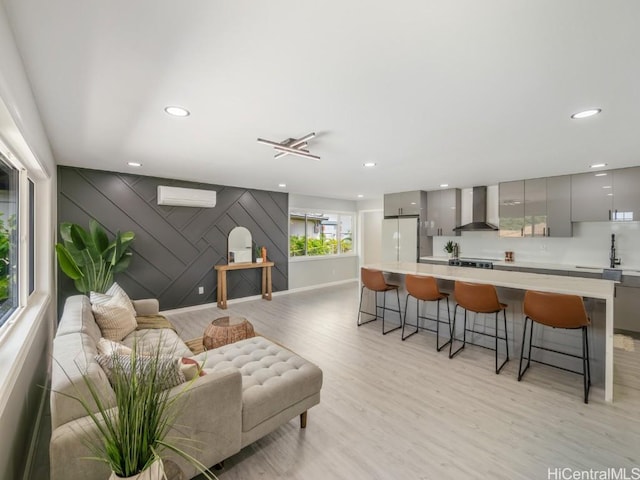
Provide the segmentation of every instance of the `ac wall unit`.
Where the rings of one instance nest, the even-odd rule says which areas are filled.
[[[165,186],[159,185],[157,191],[157,205],[180,206],[210,208],[216,207],[216,191],[212,190],[205,190]]]

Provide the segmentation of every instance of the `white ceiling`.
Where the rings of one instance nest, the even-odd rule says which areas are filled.
[[[285,182],[289,192],[348,199],[369,198],[396,191],[437,188],[442,183],[462,187],[587,170],[590,163],[606,162],[611,169],[640,164],[638,124],[640,101],[640,1],[562,0],[401,0],[397,1],[203,0],[4,0],[55,157],[59,164],[273,190]],[[322,157],[320,162],[290,155],[274,161],[274,149],[256,142],[257,136],[277,141],[311,132],[319,134],[310,143],[311,152]],[[182,105],[193,113],[187,118],[173,118],[162,112],[165,105]],[[569,119],[572,113],[590,107],[603,108],[601,115],[580,121]],[[374,170],[361,167],[368,160],[378,163]],[[126,162],[139,161],[144,167],[133,170]]]

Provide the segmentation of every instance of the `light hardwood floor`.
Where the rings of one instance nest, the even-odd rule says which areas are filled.
[[[225,312],[212,307],[206,315],[186,313],[171,316],[184,339],[200,336],[207,322],[219,316],[238,315],[250,319],[258,333],[275,340],[320,366],[325,374],[321,403],[309,411],[308,427],[301,431],[297,418],[228,459],[218,475],[221,480],[283,479],[463,479],[478,478],[507,479],[547,479],[549,468],[566,467],[583,470],[617,467],[640,467],[640,393],[638,380],[640,343],[635,341],[636,352],[616,352],[616,371],[622,384],[615,384],[615,404],[605,404],[602,390],[592,389],[589,406],[582,403],[581,377],[534,363],[521,383],[516,381],[517,358],[512,358],[499,376],[493,372],[493,352],[471,346],[450,361],[445,351],[435,352],[435,336],[425,331],[402,343],[399,330],[382,337],[378,321],[356,328],[359,289],[355,283],[274,297],[272,302],[260,300],[231,304]]]

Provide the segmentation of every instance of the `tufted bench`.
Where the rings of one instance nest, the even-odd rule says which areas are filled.
[[[288,350],[262,337],[254,337],[205,352],[194,358],[204,362],[204,372],[219,372],[232,368],[240,371],[242,378],[242,447],[246,446],[299,414],[302,428],[306,427],[306,410],[319,402],[322,383],[322,371],[317,366]]]

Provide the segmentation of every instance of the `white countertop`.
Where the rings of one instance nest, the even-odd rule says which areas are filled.
[[[494,266],[499,266],[523,268],[570,271],[601,274],[604,269],[610,267],[604,266],[592,265],[588,264],[582,265],[574,265],[554,263],[522,262],[518,261],[510,262],[505,262],[504,260],[486,259],[492,261]],[[636,276],[640,276],[640,269],[617,267],[616,270],[622,270],[622,275]],[[426,256],[419,259],[434,262],[440,262],[444,264],[448,264],[448,257],[436,256]],[[463,255],[461,258],[465,258]]]
[[[487,283],[502,287],[526,290],[535,290],[554,293],[570,294],[599,299],[613,300],[615,282],[610,280],[552,275],[523,272],[460,267],[421,263],[399,262],[390,262],[369,265],[365,267],[392,273],[405,274],[427,275],[442,279],[457,280],[480,283]]]

